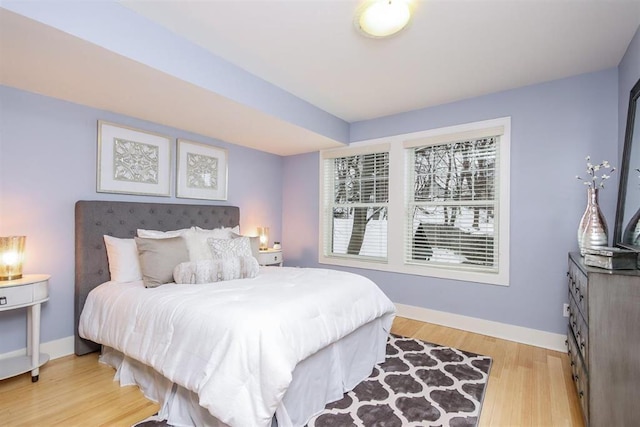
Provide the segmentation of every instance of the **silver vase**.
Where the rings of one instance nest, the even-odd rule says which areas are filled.
[[[598,188],[587,188],[587,206],[579,225],[578,232],[578,244],[581,255],[584,255],[584,249],[591,248],[606,247],[608,243],[608,228],[604,217],[599,207],[598,200]]]

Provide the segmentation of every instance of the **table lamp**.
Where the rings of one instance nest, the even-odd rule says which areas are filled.
[[[11,236],[7,237],[0,237],[0,281],[14,280],[22,278],[22,271],[24,259],[26,236]]]
[[[258,227],[258,232],[260,245],[259,246],[259,250],[264,251],[268,249],[269,235],[269,228],[267,227]]]

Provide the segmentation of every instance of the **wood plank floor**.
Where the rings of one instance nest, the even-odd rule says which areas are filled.
[[[480,426],[583,426],[577,395],[572,382],[568,359],[566,354],[440,326],[397,317],[391,332],[493,357],[493,363],[481,415]],[[81,357],[69,356],[51,361],[41,368],[39,382],[31,383],[29,373],[0,382],[0,426],[130,426],[158,411],[157,405],[147,400],[135,386],[121,387],[113,381],[114,369],[97,362],[97,353]]]

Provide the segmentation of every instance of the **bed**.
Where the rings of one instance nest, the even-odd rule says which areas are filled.
[[[386,340],[395,312],[393,305],[372,282],[361,276],[335,270],[282,267],[261,267],[256,277],[205,284],[169,284],[148,290],[141,282],[116,283],[110,279],[104,235],[127,239],[133,238],[139,228],[164,231],[196,227],[207,229],[239,226],[239,207],[102,201],[78,201],[76,205],[75,352],[79,355],[102,350],[101,361],[114,367],[121,385],[136,384],[149,399],[160,403],[159,416],[172,425],[225,426],[299,426],[368,376],[374,365],[384,360]]]

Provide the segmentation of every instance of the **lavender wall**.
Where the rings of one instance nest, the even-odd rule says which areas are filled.
[[[633,87],[640,77],[640,27],[639,27],[630,43],[624,56],[618,67],[619,71],[619,83],[618,87],[619,93],[618,112],[619,126],[618,130],[619,152],[621,156],[622,154],[624,143],[630,92]]]
[[[567,251],[577,250],[576,227],[585,207],[585,189],[574,177],[586,168],[584,158],[588,153],[596,160],[606,159],[617,164],[618,91],[617,69],[603,71],[503,92],[445,105],[354,124],[351,128],[351,141],[357,141],[506,116],[512,117],[510,245],[511,267],[509,287],[505,287],[368,270],[348,269],[373,279],[394,302],[469,316],[556,333],[564,333],[567,321],[562,316],[562,303],[567,302],[566,287]],[[283,214],[286,264],[296,266],[318,266],[318,153],[285,158]],[[613,225],[617,190],[614,179],[601,197],[604,214]]]
[[[241,230],[248,234],[255,233],[257,226],[268,225],[275,241],[281,238],[282,204],[282,157],[217,141],[187,132],[26,92],[0,85],[0,235],[27,234],[27,258],[24,273],[50,273],[50,300],[42,306],[42,343],[73,335],[74,251],[74,204],[79,199],[238,205],[241,210]],[[96,169],[97,123],[98,119],[156,132],[175,138],[181,138],[227,148],[229,153],[229,173],[228,200],[224,202],[209,202],[200,200],[96,193]],[[26,316],[23,309],[0,313],[0,354],[26,347]],[[175,142],[172,150],[175,158]]]

